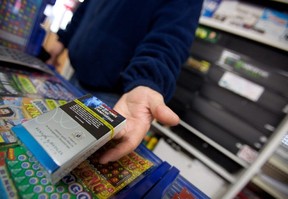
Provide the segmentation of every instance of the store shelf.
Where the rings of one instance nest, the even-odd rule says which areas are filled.
[[[252,165],[243,172],[243,175],[238,178],[236,183],[230,187],[228,192],[227,192],[223,198],[228,199],[229,199],[235,196],[249,181],[253,179],[257,173],[258,172],[260,171],[262,166],[266,163],[273,154],[277,147],[278,147],[281,140],[288,130],[288,115],[287,115],[278,126],[275,130],[274,133],[271,137],[266,145],[262,150],[257,159]]]
[[[288,176],[288,167],[287,163],[283,162],[281,159],[274,155],[269,159],[268,163],[279,169],[281,171],[286,175]]]
[[[244,168],[246,168],[250,165],[248,163],[239,158],[235,155],[217,143],[206,136],[205,135],[182,120],[180,120],[180,125],[181,125],[187,129],[192,133],[194,134],[209,144],[222,153],[231,159],[236,162]]]
[[[265,164],[276,168],[280,177],[287,175],[288,167],[276,158],[271,157],[279,146],[281,140],[288,130],[288,114],[282,120],[278,122],[274,130],[258,152],[257,158],[253,159],[251,164],[243,160],[223,146],[220,145],[226,141],[230,141],[225,137],[226,133],[220,134],[214,142],[208,135],[212,135],[215,130],[213,127],[219,125],[221,127],[222,123],[218,125],[218,120],[212,120],[218,115],[208,112],[210,117],[203,113],[207,113],[206,109],[202,112],[202,110],[195,108],[191,101],[193,100],[189,94],[195,91],[190,88],[190,84],[197,83],[197,80],[192,81],[193,77],[188,76],[176,86],[183,89],[183,95],[177,95],[171,106],[178,113],[181,118],[178,128],[169,128],[161,125],[153,121],[153,126],[163,134],[168,137],[197,159],[199,160],[221,177],[227,181],[227,190],[216,199],[233,199],[250,182],[254,183],[269,194],[280,199],[284,198],[280,191],[269,186],[261,179],[257,175],[262,169]],[[209,43],[205,36],[209,37],[214,34],[200,34],[198,39],[201,40],[195,45],[191,54],[200,60],[208,60],[214,65],[221,55],[216,51],[220,48],[230,49],[240,54],[242,53],[253,60],[258,61],[259,57],[271,56],[275,61],[268,64],[274,70],[276,63],[286,63],[285,55],[288,50],[288,42],[282,38],[281,32],[275,32],[280,34],[272,34],[273,26],[266,26],[259,24],[264,29],[246,29],[241,27],[241,24],[246,24],[243,17],[242,23],[231,23],[238,19],[235,13],[226,11],[232,16],[230,21],[220,17],[210,18],[201,16],[200,20],[200,24],[212,30],[211,32],[219,30],[218,39],[215,43]],[[223,162],[208,153],[209,149],[214,150],[215,154],[221,153],[222,157],[226,156],[232,161],[242,166],[234,175],[220,166]],[[188,121],[189,114],[191,110],[195,111],[204,118],[200,121],[206,119],[215,124],[205,128],[194,122],[195,128],[182,120]],[[245,9],[239,12],[240,17],[246,14]],[[223,104],[223,110],[228,112],[231,111],[227,105],[227,110]],[[211,93],[209,100],[213,101],[214,97]],[[207,79],[204,80],[210,81],[211,76],[207,75]],[[205,143],[210,148],[199,145]],[[232,116],[238,116],[234,111]],[[225,16],[226,10],[222,8]],[[258,3],[262,7],[266,5]],[[249,48],[249,52],[246,52],[246,48]],[[227,131],[223,123],[223,129]],[[190,134],[192,138],[188,141]],[[247,24],[254,24],[254,21]],[[220,136],[223,135],[223,142]],[[235,36],[239,36],[239,38],[235,39]],[[209,82],[213,84],[215,80]],[[250,114],[249,109],[246,114]],[[192,115],[189,119],[193,120]],[[207,46],[204,51],[202,49]],[[223,22],[218,20],[223,19]],[[263,61],[264,65],[267,62]],[[220,96],[225,99],[225,96]],[[200,132],[203,131],[207,130],[207,132]],[[198,141],[193,142],[193,139]],[[254,103],[258,106],[260,104]],[[224,104],[227,103],[220,101]],[[200,129],[199,131],[196,126]]]
[[[224,24],[215,19],[204,17],[202,16],[200,19],[200,24],[215,28],[220,30],[234,34],[260,43],[273,47],[283,50],[288,52],[288,43],[282,42],[284,41],[279,41],[275,39],[268,38],[259,33],[254,32],[250,31],[247,29],[240,28],[236,26]]]
[[[261,170],[251,181],[254,184],[269,194],[276,198],[282,199],[287,198],[287,185],[286,185],[288,178],[288,172],[287,163],[284,163],[281,159],[276,156],[278,155],[272,155],[269,159],[263,166]]]
[[[152,126],[179,145],[189,153],[202,162],[208,167],[228,182],[229,184],[225,193],[218,198],[225,199],[230,199],[236,196],[243,187],[260,171],[262,166],[266,163],[273,154],[275,150],[279,145],[280,140],[281,140],[288,130],[288,116],[286,116],[281,122],[275,130],[273,134],[265,146],[262,150],[257,159],[254,163],[245,168],[241,170],[236,174],[232,174],[227,171],[200,151],[184,140],[179,136],[168,128],[156,122],[152,122]],[[180,120],[180,124],[194,133],[200,133],[184,122]],[[277,161],[272,159],[271,161],[279,167],[285,167],[277,162]],[[256,178],[256,183],[263,185],[263,182],[258,182]],[[275,190],[275,195],[280,192]],[[204,137],[201,138],[205,139]],[[271,190],[268,191],[272,192]]]
[[[288,197],[283,194],[282,194],[272,186],[269,184],[263,181],[259,175],[255,176],[252,180],[252,184],[253,183],[266,192],[272,196],[278,199],[285,199]]]
[[[196,158],[201,161],[224,179],[230,183],[235,183],[238,177],[236,173],[236,175],[234,175],[228,172],[223,168],[217,164],[209,158],[202,153],[197,149],[178,136],[174,133],[168,128],[163,126],[156,122],[153,122],[152,125],[155,128],[165,135],[170,138],[179,145]],[[242,174],[237,174],[240,175]]]
[[[288,4],[288,0],[272,0],[280,3],[283,3]]]

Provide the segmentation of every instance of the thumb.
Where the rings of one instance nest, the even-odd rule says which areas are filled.
[[[151,112],[154,118],[161,123],[170,126],[174,126],[178,124],[180,119],[179,120],[179,116],[175,113],[165,104],[163,100],[159,100],[158,103],[154,101],[154,104],[150,106],[151,108]]]

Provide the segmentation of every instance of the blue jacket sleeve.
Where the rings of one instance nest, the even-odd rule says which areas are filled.
[[[61,29],[57,32],[58,38],[59,41],[67,48],[71,40],[79,25],[80,24],[88,4],[89,0],[85,0],[84,2],[80,4],[73,15],[72,19],[71,20],[65,29],[66,30]]]
[[[166,101],[170,100],[174,93],[176,81],[182,65],[186,60],[189,54],[189,51],[193,41],[199,18],[202,7],[202,0],[171,0],[166,3],[155,13],[153,22],[150,30],[144,39],[138,46],[133,57],[125,71],[121,74],[124,84],[124,93],[140,85],[147,86],[161,93]]]

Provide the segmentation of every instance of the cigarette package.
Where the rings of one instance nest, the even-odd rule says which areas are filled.
[[[124,128],[126,119],[114,110],[109,107],[95,96],[89,94],[72,101],[55,109],[23,123],[12,128],[12,130],[18,139],[32,154],[41,167],[52,184],[56,183],[102,146],[110,140],[120,131]]]

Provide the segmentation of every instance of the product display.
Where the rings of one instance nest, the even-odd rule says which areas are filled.
[[[223,108],[213,104],[201,97],[198,96],[197,95],[192,103],[193,110],[197,111],[207,119],[213,122],[224,129],[229,132],[233,135],[244,141],[252,147],[257,150],[260,150],[265,142],[267,141],[267,137],[261,132],[257,130],[257,129],[241,120],[234,115],[230,114],[223,109]]]
[[[209,71],[208,75],[212,82],[219,84],[222,88],[227,89],[258,104],[264,108],[277,114],[284,112],[285,108],[287,104],[287,99],[283,96],[264,88],[264,86],[257,84],[238,75],[229,71],[227,71],[221,67],[215,65]]]
[[[186,123],[200,132],[213,142],[218,144],[247,162],[252,163],[257,155],[266,144],[275,130],[287,113],[287,88],[282,85],[286,85],[288,80],[282,60],[284,59],[281,53],[275,53],[252,42],[248,42],[244,39],[226,33],[222,31],[215,31],[218,39],[212,42],[206,39],[212,30],[204,26],[200,27],[200,31],[191,49],[191,54],[181,73],[181,75],[177,83],[175,94],[169,105],[180,117]],[[273,68],[269,67],[273,61],[264,61],[260,59],[269,55],[279,58]],[[241,46],[248,46],[245,49]],[[203,37],[204,33],[207,37]]]
[[[0,62],[12,63],[16,65],[19,65],[23,67],[27,67],[29,69],[34,69],[42,71],[46,73],[53,74],[52,70],[44,63],[40,60],[32,56],[18,50],[13,49],[5,47],[0,45]],[[0,41],[1,43],[1,38]]]
[[[164,197],[166,192],[183,195],[199,199],[208,197],[187,181],[183,186],[178,179],[184,179],[179,173],[178,169],[161,160],[142,144],[131,153],[116,161],[103,165],[98,162],[99,154],[113,146],[113,142],[108,142],[118,130],[111,125],[112,121],[118,114],[94,96],[82,94],[56,73],[52,75],[37,69],[30,70],[29,67],[24,67],[1,61],[0,86],[0,105],[3,110],[0,122],[1,135],[0,140],[0,198],[32,198],[36,197],[53,198],[121,198],[126,197],[141,198],[154,194],[156,189],[158,196]],[[76,143],[87,139],[86,144],[102,146],[97,152],[93,153],[96,148],[89,150],[89,146],[82,151],[79,149],[80,145]],[[57,175],[50,178],[45,167],[56,170],[61,163],[66,164],[64,168],[59,169]],[[92,136],[82,136],[87,131],[93,132]],[[157,144],[151,138],[149,142],[151,146]],[[119,121],[114,123],[124,122],[124,118],[119,116]],[[175,191],[175,186],[182,188]],[[79,153],[82,158],[76,158]],[[95,133],[98,127],[99,133]]]
[[[253,60],[246,56],[240,55],[232,51],[224,50],[217,64],[224,68],[228,69],[235,73],[237,73],[243,77],[260,85],[262,85],[266,88],[272,90],[277,93],[284,96],[284,97],[288,97],[288,90],[286,86],[283,86],[288,84],[288,78],[283,74],[285,73],[283,70],[276,68],[274,70],[269,68],[266,63],[260,63]]]
[[[78,198],[82,196],[88,198],[107,198],[113,195],[136,179],[141,179],[141,175],[144,175],[144,172],[149,173],[147,170],[153,168],[159,164],[159,160],[148,159],[145,155],[144,147],[140,147],[128,156],[120,160],[107,165],[101,165],[97,162],[96,153],[82,163],[69,174],[63,177],[60,182],[55,185],[51,184],[39,166],[36,160],[31,153],[21,146],[16,146],[18,147],[9,148],[6,153],[1,153],[2,155],[7,154],[10,155],[5,157],[6,161],[5,165],[3,165],[3,170],[5,167],[7,176],[11,175],[11,184],[14,189],[10,191],[9,195],[17,195],[23,197],[48,196],[49,197],[63,197]]]
[[[16,67],[15,68],[11,67],[2,67],[7,65],[1,63],[0,68],[0,95],[3,96],[24,97],[43,98],[47,98],[59,100],[65,100],[70,101],[74,99],[76,95],[81,96],[80,92],[74,88],[73,90],[70,85],[61,80],[58,76],[54,75],[45,74],[37,72],[32,72],[21,70]]]
[[[217,164],[222,166],[223,168],[232,173],[239,171],[239,170],[243,167],[237,163],[229,158],[224,154],[214,149],[211,145],[195,135],[188,130],[181,126],[176,126],[171,128],[172,131],[176,134],[182,138],[194,147],[196,148],[208,157],[212,159]]]
[[[0,111],[6,111],[6,114],[1,114],[0,127],[0,145],[5,144],[11,144],[16,142],[17,140],[13,134],[10,129],[14,126],[18,125],[28,120],[36,117],[42,114],[54,109],[59,106],[67,103],[67,100],[59,100],[40,98],[18,97],[8,97],[2,96],[4,97],[0,97]]]
[[[100,100],[94,96],[90,95],[84,95],[86,96],[74,100],[53,110],[36,117],[12,128],[13,132],[24,146],[28,148],[36,159],[44,169],[46,176],[53,184],[58,182],[63,177],[98,149],[110,140],[119,132],[124,128],[126,119],[110,108]]]
[[[200,95],[218,104],[223,107],[227,110],[236,115],[243,120],[253,126],[254,126],[268,136],[273,132],[275,128],[284,117],[284,113],[276,114],[267,110],[267,109],[261,107],[247,99],[231,92],[216,85],[210,84],[206,84],[202,86],[200,91]]]
[[[17,49],[34,56],[38,55],[42,45],[46,33],[42,25],[42,23],[46,16],[45,17],[44,11],[47,5],[49,4],[53,5],[57,1],[53,0],[28,0],[18,1],[4,0],[1,1],[0,14],[1,15],[0,22],[0,45],[14,49]]]

